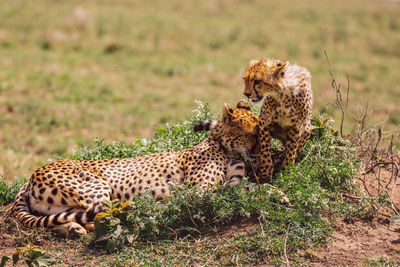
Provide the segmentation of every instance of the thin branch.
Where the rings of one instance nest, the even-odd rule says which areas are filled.
[[[196,228],[200,228],[199,227],[194,220],[191,213],[189,208],[185,200],[185,205],[188,212],[190,218],[192,222],[196,227]]]
[[[325,169],[323,165],[322,167],[322,164],[318,161],[316,157],[313,157],[314,160],[321,169],[327,182],[331,188],[334,188],[331,182]]]
[[[371,158],[374,158],[372,157],[376,156],[378,146],[381,140],[382,136],[382,128],[379,128],[378,131],[378,139],[374,148],[373,153]]]
[[[378,162],[373,165],[373,166],[363,173],[361,174],[364,175],[365,175],[373,171],[374,171],[374,170],[377,166],[384,165],[388,165],[392,164],[396,166],[397,170],[397,174],[398,172],[398,166],[396,162]]]
[[[348,105],[349,94],[350,86],[350,81],[348,75],[346,74],[347,81],[347,85],[346,100],[345,105],[343,105],[343,100],[341,90],[341,84],[337,82],[333,72],[331,64],[329,60],[329,58],[326,51],[324,50],[325,57],[329,67],[329,71],[328,71],[332,79],[331,84],[332,89],[334,89],[336,95],[336,99],[335,101],[336,105],[340,108],[341,112],[340,131],[340,135],[343,139],[343,126],[346,112]]]
[[[205,266],[207,266],[212,258],[214,257],[215,251],[222,245],[217,245],[213,250],[210,257],[208,259],[205,264]]]
[[[289,233],[290,225],[289,223],[288,225],[285,236],[284,243],[284,252],[285,262],[287,267],[290,267],[290,263],[287,255],[287,241]]]
[[[350,82],[348,74],[346,72],[347,86],[346,98],[346,102],[345,109],[347,110],[349,98],[350,84]]]
[[[361,121],[360,139],[360,141],[361,141],[363,133],[364,133],[365,121],[365,120],[367,116],[367,112],[369,104],[369,101],[367,101],[363,115]]]
[[[260,189],[260,184],[259,179],[257,175],[251,159],[252,159],[250,155],[252,154],[246,149],[245,154],[245,159],[247,156],[247,158],[250,163],[251,168],[254,176],[259,189]],[[244,133],[243,136],[244,138]]]
[[[359,196],[349,195],[351,194],[342,193],[342,195],[349,198],[361,200],[359,199],[363,198]]]

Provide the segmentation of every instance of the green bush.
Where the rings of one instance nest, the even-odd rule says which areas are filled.
[[[173,196],[161,201],[157,201],[147,194],[139,196],[132,201],[127,209],[122,209],[117,214],[106,216],[96,221],[96,228],[92,241],[93,245],[107,243],[107,248],[112,251],[120,249],[124,244],[140,241],[145,242],[189,237],[213,230],[217,226],[232,223],[239,219],[256,219],[260,224],[253,234],[253,238],[248,237],[235,239],[236,248],[244,251],[282,257],[285,231],[291,228],[286,240],[289,251],[294,251],[312,244],[317,244],[325,240],[330,229],[330,225],[327,219],[323,217],[323,212],[327,211],[333,214],[338,212],[338,206],[348,205],[342,202],[341,192],[356,188],[352,178],[356,174],[358,163],[353,151],[347,146],[347,142],[339,137],[330,125],[330,121],[318,116],[313,119],[314,130],[311,137],[297,163],[288,167],[273,178],[273,183],[290,199],[292,206],[281,205],[281,196],[267,185],[262,185],[250,193],[246,193],[245,182],[231,188],[220,188],[216,192],[207,191],[203,192],[196,188],[172,187]],[[83,149],[75,154],[74,158],[84,159],[133,156],[156,152],[176,150],[190,146],[202,140],[206,135],[191,132],[193,125],[199,121],[211,118],[206,106],[202,105],[186,122],[158,130],[154,138],[144,141],[140,139],[132,145],[116,144],[108,145],[98,141],[94,149]]]
[[[154,263],[174,265],[179,263],[181,250],[187,253],[194,253],[206,262],[210,255],[218,255],[219,264],[249,264],[265,261],[275,264],[282,264],[285,251],[294,257],[299,249],[317,245],[326,240],[331,227],[331,220],[340,214],[352,215],[363,212],[362,208],[343,202],[342,192],[356,189],[353,179],[358,169],[359,161],[355,156],[355,151],[350,148],[347,142],[338,136],[335,130],[331,128],[331,121],[321,116],[315,116],[312,121],[314,127],[311,137],[295,164],[276,174],[271,182],[290,199],[291,205],[282,204],[281,194],[275,189],[266,184],[258,186],[250,194],[245,190],[246,180],[237,186],[225,188],[218,186],[212,191],[203,191],[198,188],[189,188],[185,186],[171,186],[173,195],[166,199],[156,201],[149,193],[139,196],[129,203],[122,204],[117,201],[105,203],[104,211],[96,217],[94,233],[91,238],[91,245],[119,252],[114,254],[114,260],[110,264],[122,265],[134,263]],[[96,140],[94,148],[84,147],[72,155],[72,159],[97,159],[119,157],[132,157],[145,154],[179,150],[193,145],[204,139],[210,133],[206,132],[193,133],[193,125],[202,120],[215,118],[210,113],[207,105],[199,104],[199,108],[192,113],[185,122],[157,129],[155,136],[148,140],[139,137],[133,144],[126,145],[122,143],[107,144],[100,140]],[[246,234],[237,234],[233,238],[220,241],[205,241],[199,252],[191,242],[207,233],[215,231],[216,227],[231,224],[242,220],[251,221],[253,226]],[[7,183],[4,179],[0,180],[0,196],[1,204],[9,203],[26,179],[20,178],[12,184]],[[135,247],[129,249],[128,243]]]
[[[172,196],[162,201],[157,201],[150,193],[135,198],[126,209],[122,209],[122,205],[115,201],[105,203],[105,212],[96,218],[92,244],[106,243],[108,249],[112,251],[121,248],[123,244],[139,240],[144,241],[154,241],[192,235],[211,230],[213,226],[227,224],[239,218],[249,218],[255,214],[259,214],[268,212],[272,214],[281,209],[286,212],[286,208],[280,204],[281,198],[278,192],[266,185],[262,185],[251,193],[246,193],[244,181],[239,186],[223,188],[215,192],[209,191],[203,191],[198,188],[189,188],[185,186],[171,186]]]

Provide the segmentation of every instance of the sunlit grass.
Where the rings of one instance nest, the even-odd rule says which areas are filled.
[[[374,112],[370,117],[373,122],[385,120],[385,128],[398,128],[400,113],[398,89],[400,62],[398,4],[387,1],[252,1],[144,1],[16,1],[4,1],[0,10],[0,120],[1,130],[0,169],[9,180],[16,175],[27,175],[50,158],[65,156],[81,144],[88,144],[96,137],[110,141],[133,142],[137,136],[150,137],[155,127],[182,120],[195,106],[194,99],[210,103],[214,113],[225,102],[233,104],[243,97],[242,74],[250,59],[268,57],[287,59],[307,67],[312,72],[315,104],[314,113],[325,112],[337,119],[339,114],[334,107],[334,92],[330,88],[330,80],[323,50],[329,54],[338,80],[345,86],[345,73],[349,74],[351,85],[349,110],[355,118],[366,101]],[[347,132],[351,126],[349,122],[346,126]]]

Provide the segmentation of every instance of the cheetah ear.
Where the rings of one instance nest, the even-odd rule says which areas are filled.
[[[273,75],[274,77],[280,79],[278,78],[283,78],[285,74],[286,66],[288,65],[288,61],[283,62],[281,61],[277,61],[275,65],[275,70]]]
[[[255,59],[253,59],[249,61],[248,66],[249,67],[257,63],[259,61]]]
[[[222,114],[223,114],[223,118],[226,118],[231,119],[233,116],[233,109],[229,107],[225,102],[224,105],[224,106]]]
[[[236,107],[238,108],[245,109],[251,111],[251,107],[249,103],[247,101],[243,100],[242,100],[238,102]]]

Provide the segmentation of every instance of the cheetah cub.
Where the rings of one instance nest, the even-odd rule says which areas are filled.
[[[295,161],[296,155],[300,153],[303,147],[310,136],[311,130],[310,115],[311,117],[312,102],[311,75],[307,69],[303,67],[278,60],[271,59],[251,60],[244,76],[245,87],[243,94],[254,102],[252,103],[262,103],[259,128],[260,132],[260,175],[265,178],[270,179],[274,171],[274,166],[271,155],[271,138],[275,138],[280,140],[285,148],[284,156],[282,166]]]

